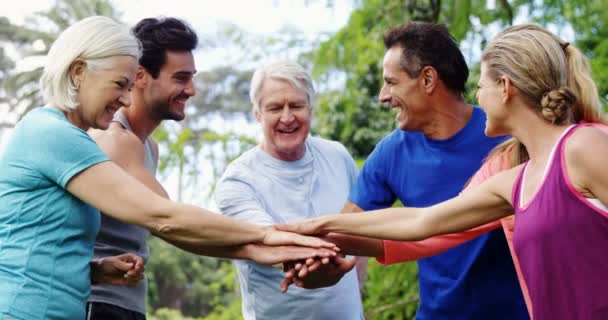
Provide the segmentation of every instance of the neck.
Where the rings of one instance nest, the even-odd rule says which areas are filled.
[[[450,97],[445,97],[442,99],[434,99],[435,101],[430,104],[430,116],[426,126],[423,127],[421,131],[430,139],[441,140],[447,139],[453,136],[467,125],[473,113],[473,107],[465,102],[461,99],[450,95]]]
[[[69,112],[63,111],[53,106],[51,106],[51,107],[60,111],[63,113],[68,121],[77,127],[83,130],[83,131],[87,131],[91,126],[87,124],[83,121],[82,115],[80,114],[78,109]]]
[[[126,108],[122,108],[117,112],[121,112],[126,118],[134,134],[143,142],[147,139],[150,135],[158,126],[162,120],[154,117],[145,106],[142,100],[137,98],[133,94],[131,107]]]
[[[273,157],[280,160],[285,161],[296,161],[301,159],[304,157],[306,150],[305,144],[297,148],[297,150],[286,152],[281,152],[276,150],[272,150],[265,142],[262,142],[260,146],[263,151],[269,154]]]
[[[511,126],[510,135],[517,139],[525,146],[530,158],[530,162],[534,164],[539,163],[544,164],[550,153],[560,136],[569,125],[554,125],[549,123],[543,119],[530,108],[524,105],[523,108],[519,108],[520,112],[514,114],[508,122],[519,124],[515,126]]]

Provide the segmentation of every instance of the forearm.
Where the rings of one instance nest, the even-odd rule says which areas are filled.
[[[323,232],[328,232],[346,234],[354,236],[405,241],[411,241],[420,240],[427,234],[421,229],[423,225],[421,209],[415,208],[389,208],[375,211],[370,211],[366,214],[341,214],[322,218],[322,223],[321,227]],[[364,253],[372,253],[370,252],[361,252]],[[354,248],[349,248],[355,250]]]
[[[335,244],[341,249],[340,253],[348,255],[367,257],[375,257],[384,255],[383,241],[376,239],[337,233],[331,233],[324,237],[324,240]]]
[[[197,246],[193,245],[189,242],[177,241],[164,238],[162,239],[181,249],[189,252],[195,254],[200,255],[220,258],[237,259],[250,259],[251,255],[250,248],[252,244],[239,245],[227,246]]]
[[[265,235],[265,228],[257,225],[227,218],[203,209],[193,206],[184,204],[172,203],[171,207],[164,210],[167,214],[162,214],[153,224],[150,229],[156,235],[167,240],[189,246],[200,248],[196,250],[208,250],[199,247],[219,247],[236,246],[251,243],[262,242]],[[220,249],[214,248],[210,248],[211,251]]]

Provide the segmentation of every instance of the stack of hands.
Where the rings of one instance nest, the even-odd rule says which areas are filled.
[[[280,287],[281,292],[285,293],[290,285],[294,284],[299,287],[313,289],[335,285],[345,274],[354,268],[356,259],[348,259],[340,254],[340,250],[322,228],[323,218],[317,218],[285,224],[276,225],[268,228],[262,243],[246,245],[250,258],[258,263],[270,265],[281,264],[285,275]],[[106,257],[91,262],[91,283],[107,283],[117,285],[134,285],[144,277],[144,259],[134,254],[127,253],[122,255]]]
[[[285,293],[290,285],[295,284],[296,286],[308,289],[314,289],[336,285],[344,275],[355,267],[356,261],[354,258],[348,259],[343,255],[339,253],[339,248],[334,245],[333,250],[330,255],[326,255],[324,251],[320,251],[313,255],[304,259],[293,261],[284,261],[282,265],[285,273],[284,278],[280,286],[281,292]],[[315,218],[286,224],[279,224],[272,227],[276,230],[315,237],[331,244],[331,239],[323,229],[323,218]]]

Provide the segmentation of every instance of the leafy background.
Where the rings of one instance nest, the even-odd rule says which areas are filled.
[[[445,23],[460,44],[471,68],[466,99],[474,103],[474,88],[479,76],[479,54],[492,35],[502,28],[517,22],[535,22],[549,27],[560,34],[574,34],[573,42],[591,59],[594,78],[604,101],[608,94],[608,16],[605,0],[533,0],[353,0],[354,8],[346,25],[333,34],[321,34],[313,39],[305,37],[296,29],[286,28],[269,37],[260,37],[232,25],[223,26],[221,45],[229,45],[243,53],[244,65],[255,66],[255,61],[262,57],[290,50],[298,51],[298,61],[312,70],[319,91],[312,133],[342,142],[361,163],[381,138],[395,128],[394,113],[375,101],[381,85],[382,34],[388,27],[413,20]],[[244,151],[256,144],[256,139],[242,130],[226,130],[221,123],[237,123],[231,127],[243,128],[252,123],[247,92],[252,69],[225,65],[195,75],[196,96],[189,102],[187,120],[179,123],[165,123],[154,134],[161,147],[160,177],[163,181],[172,180],[177,186],[176,200],[190,200],[196,197],[208,200],[213,191],[213,185],[228,163]],[[240,300],[235,270],[229,261],[197,256],[181,251],[155,238],[149,240],[151,258],[146,268],[150,288],[148,293],[149,319],[156,320],[180,319],[217,320],[240,319]],[[14,48],[20,58],[44,55],[59,32],[77,20],[92,15],[105,15],[120,20],[121,15],[108,0],[58,0],[51,9],[33,14],[22,24],[15,24],[0,14],[0,136],[12,128],[18,119],[33,108],[42,104],[37,84],[42,69],[19,71],[15,69],[16,58],[8,54],[6,46]],[[380,266],[372,259],[369,264],[363,297],[367,319],[413,319],[418,301],[417,268],[415,263],[405,263],[386,267]],[[333,1],[323,1],[329,11],[333,9]],[[308,0],[304,4],[320,2]]]

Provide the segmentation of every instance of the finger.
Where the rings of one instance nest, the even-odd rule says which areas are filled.
[[[302,269],[298,272],[298,278],[302,278],[306,277],[306,276],[308,273],[308,266],[304,265],[303,265]]]
[[[294,282],[297,287],[304,287],[304,282],[301,280],[296,278]]]
[[[311,272],[318,270],[322,264],[320,261],[316,261],[315,263],[309,266],[308,267],[308,271]]]
[[[288,287],[292,284],[294,283],[294,281],[293,277],[286,277],[281,281],[280,288],[281,293],[285,293],[288,291]]]
[[[308,266],[313,264],[313,263],[317,260],[313,258],[309,258],[303,263]]]
[[[293,238],[294,244],[298,245],[311,247],[318,248],[330,248],[330,249],[339,251],[339,250],[335,244],[326,241],[315,237],[306,236],[302,235],[293,235]]]
[[[116,269],[120,271],[127,272],[134,267],[134,263],[130,262],[126,262],[118,259],[110,259],[111,265]]]

